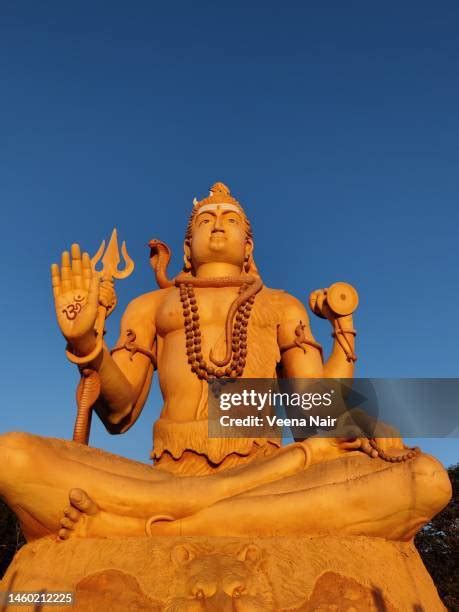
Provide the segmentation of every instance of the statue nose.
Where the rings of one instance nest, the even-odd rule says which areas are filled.
[[[206,605],[205,609],[210,611],[217,612],[233,612],[233,602],[230,596],[223,592],[217,592],[211,597],[206,600]]]
[[[219,231],[220,232],[224,232],[224,230],[221,217],[217,216],[215,219],[214,224],[212,229],[212,233],[215,232]]]

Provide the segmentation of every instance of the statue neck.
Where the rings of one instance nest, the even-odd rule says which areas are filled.
[[[208,263],[202,264],[197,268],[196,273],[196,278],[207,278],[230,277],[237,277],[241,276],[242,272],[241,268],[239,266],[231,264],[219,262]]]

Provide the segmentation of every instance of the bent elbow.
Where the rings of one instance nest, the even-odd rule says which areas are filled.
[[[129,409],[115,415],[111,415],[105,424],[107,431],[112,435],[118,435],[123,433],[129,429],[130,425],[130,418],[132,411],[132,407],[129,407]]]
[[[99,404],[100,405],[96,405],[96,411],[104,426],[107,432],[113,435],[118,435],[125,432],[129,427],[128,423],[132,412],[132,405],[130,404],[124,409],[113,411],[109,410],[107,406]]]

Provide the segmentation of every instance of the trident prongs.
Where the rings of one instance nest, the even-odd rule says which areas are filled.
[[[134,269],[134,263],[128,254],[125,241],[122,242],[121,251],[125,264],[124,270],[119,270],[118,265],[120,262],[120,257],[117,236],[117,230],[114,228],[107,248],[105,250],[105,239],[101,244],[97,252],[91,260],[92,266],[101,276],[101,278],[111,280],[112,278],[121,279],[125,279],[131,274]],[[101,270],[96,270],[96,266],[101,259],[103,266]]]

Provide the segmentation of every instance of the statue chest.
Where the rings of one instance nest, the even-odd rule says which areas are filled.
[[[247,335],[240,334],[240,342],[235,341],[238,346],[234,347],[230,336],[228,346],[225,330],[228,312],[238,295],[238,290],[234,288],[224,288],[212,289],[195,289],[195,299],[196,311],[185,314],[178,290],[169,292],[158,309],[156,317],[156,328],[158,336],[162,339],[160,351],[172,352],[185,350],[185,342],[195,341],[194,332],[191,332],[191,340],[186,337],[185,320],[194,314],[199,316],[194,321],[197,327],[203,361],[209,361],[211,349],[218,359],[224,359],[229,345],[233,348],[232,360],[235,355],[245,360],[244,377],[259,377],[274,376],[275,368],[280,358],[277,336],[277,330],[279,322],[279,311],[270,294],[263,289],[257,294],[248,320]],[[244,351],[244,355],[236,355],[237,347]],[[237,336],[236,328],[237,324],[234,320],[232,330]],[[184,309],[190,308],[189,302]]]
[[[238,294],[237,288],[230,287],[226,288],[209,288],[195,289],[195,294],[197,310],[188,316],[195,314],[199,317],[199,325],[204,328],[212,326],[225,326],[226,318],[231,305]],[[156,318],[156,325],[157,333],[163,337],[174,331],[184,329],[185,315],[178,289],[169,293],[165,298],[157,311]]]

